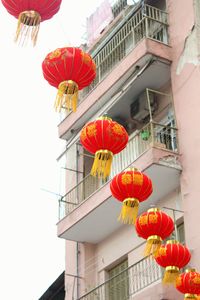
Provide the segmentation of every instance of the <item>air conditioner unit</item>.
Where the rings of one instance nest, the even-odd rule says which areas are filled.
[[[132,119],[137,121],[141,122],[146,118],[149,116],[149,110],[147,98],[146,91],[145,91],[131,104],[130,109],[130,115]],[[156,109],[157,107],[154,95],[151,93],[149,93],[151,109],[152,114]]]

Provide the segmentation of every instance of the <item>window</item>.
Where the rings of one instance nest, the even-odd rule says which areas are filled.
[[[156,140],[163,144],[165,144],[167,149],[174,151],[177,151],[177,147],[176,130],[174,129],[175,127],[175,120],[172,120],[165,125],[167,127],[162,127],[162,129],[157,132],[156,136]]]
[[[185,244],[185,236],[184,223],[181,223],[181,224],[177,226],[178,239],[180,243]]]
[[[182,244],[185,244],[185,236],[184,223],[179,223],[181,224],[177,225],[177,236],[178,234],[177,238],[175,235],[175,231],[174,230],[170,237],[167,238],[167,240],[176,239]]]
[[[126,299],[129,294],[129,286],[128,271],[129,270],[125,271],[128,267],[128,260],[126,260],[124,261],[108,271],[108,274],[110,279],[108,287],[108,294],[107,292],[108,298],[110,300],[121,300]]]

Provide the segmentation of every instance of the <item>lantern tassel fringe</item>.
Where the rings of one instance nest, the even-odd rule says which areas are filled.
[[[138,214],[139,206],[139,201],[136,199],[126,199],[123,203],[123,205],[120,214],[118,218],[118,220],[125,224],[135,224],[136,219]]]
[[[67,80],[60,83],[58,87],[58,90],[54,106],[56,111],[60,112],[61,110],[61,108],[65,108],[69,111],[71,111],[75,112],[77,107],[78,95],[78,86],[75,82],[71,80]]]
[[[20,14],[18,18],[18,22],[15,37],[15,42],[19,42],[22,46],[30,39],[32,42],[34,47],[36,44],[38,35],[41,19],[41,17],[37,12],[33,11],[26,11],[21,13]]]
[[[162,242],[160,241],[162,240],[154,239],[151,239],[147,240],[144,252],[144,256],[148,256],[152,254],[154,256],[152,257],[157,257],[159,252],[159,248],[160,248]]]
[[[174,284],[175,286],[176,278],[178,277],[179,273],[179,271],[165,271],[164,275],[163,280],[162,279],[163,284]]]
[[[65,94],[59,91],[58,91],[55,102],[54,106],[56,111],[60,112],[62,107],[67,109],[67,111],[71,111],[76,112],[77,106],[78,96],[78,92],[75,92],[75,93],[71,95],[72,94]]]
[[[96,177],[101,178],[101,176],[104,180],[109,177],[111,169],[112,162],[113,156],[112,152],[111,152],[107,150],[100,150],[95,153],[95,156],[93,164],[91,171],[91,175],[94,176],[98,176]]]

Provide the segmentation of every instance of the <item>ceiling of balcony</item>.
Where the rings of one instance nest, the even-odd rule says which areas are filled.
[[[80,241],[78,242],[98,243],[110,235],[121,227],[126,226],[117,221],[117,218],[120,212],[121,208],[121,203],[114,198],[110,197],[110,198],[97,207],[88,214],[82,218],[81,218],[69,228],[60,235],[60,237],[69,240]],[[151,164],[145,171],[146,174],[149,175],[153,182],[154,192],[152,196],[146,201],[140,204],[140,209],[139,213],[146,210],[153,205],[154,205],[161,199],[179,186],[179,182],[180,170],[175,168],[170,167],[156,164]]]
[[[169,65],[157,59],[151,63],[143,72],[136,77],[134,81],[127,90],[111,108],[107,110],[107,114],[113,119],[126,120],[126,122],[132,122],[131,117],[130,111],[131,111],[130,107],[133,102],[137,99],[139,95],[144,92],[146,88],[147,88],[159,91],[162,86],[169,82],[170,78],[170,70]]]
[[[78,132],[90,118],[95,118],[103,114],[107,113],[110,117],[114,117],[119,116],[119,110],[120,112],[120,116],[124,118],[130,118],[130,104],[147,88],[158,90],[163,86],[165,86],[170,80],[170,64],[169,62],[148,54],[141,58],[137,63],[137,65],[132,66],[121,79],[116,82],[106,93],[101,99],[101,106],[98,102],[85,112],[83,116],[76,121],[75,127],[71,128],[71,130],[68,130],[62,138],[68,139],[71,138],[73,133],[78,133]]]

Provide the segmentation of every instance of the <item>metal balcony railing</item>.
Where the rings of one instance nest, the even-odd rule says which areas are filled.
[[[133,12],[133,14],[116,33],[113,29],[113,34],[108,40],[104,46],[100,44],[98,50],[95,54],[91,53],[96,65],[96,77],[92,84],[79,93],[79,99],[78,104],[83,101],[86,96],[104,79],[123,58],[127,56],[138,43],[144,38],[150,38],[166,44],[168,43],[168,21],[167,23],[168,16],[167,12],[163,11],[159,9],[148,5],[144,5],[144,6]],[[64,111],[61,119],[65,118],[70,112]]]
[[[168,150],[169,151],[178,152],[177,134],[177,130],[175,127],[163,125],[154,122],[150,122],[138,132],[134,132],[129,138],[129,141],[125,149],[121,152],[113,157],[112,168],[109,180],[112,178],[118,173],[125,169],[129,166],[141,155],[147,150],[151,147],[156,147]],[[59,219],[63,218],[64,216],[68,214],[72,211],[82,202],[99,189],[106,182],[90,175],[87,176],[59,200]]]
[[[146,257],[135,264],[129,267],[115,276],[106,281],[79,298],[77,299],[80,300],[131,300],[135,293],[136,293],[153,283],[161,279],[162,277],[162,271],[159,265],[150,257]]]

